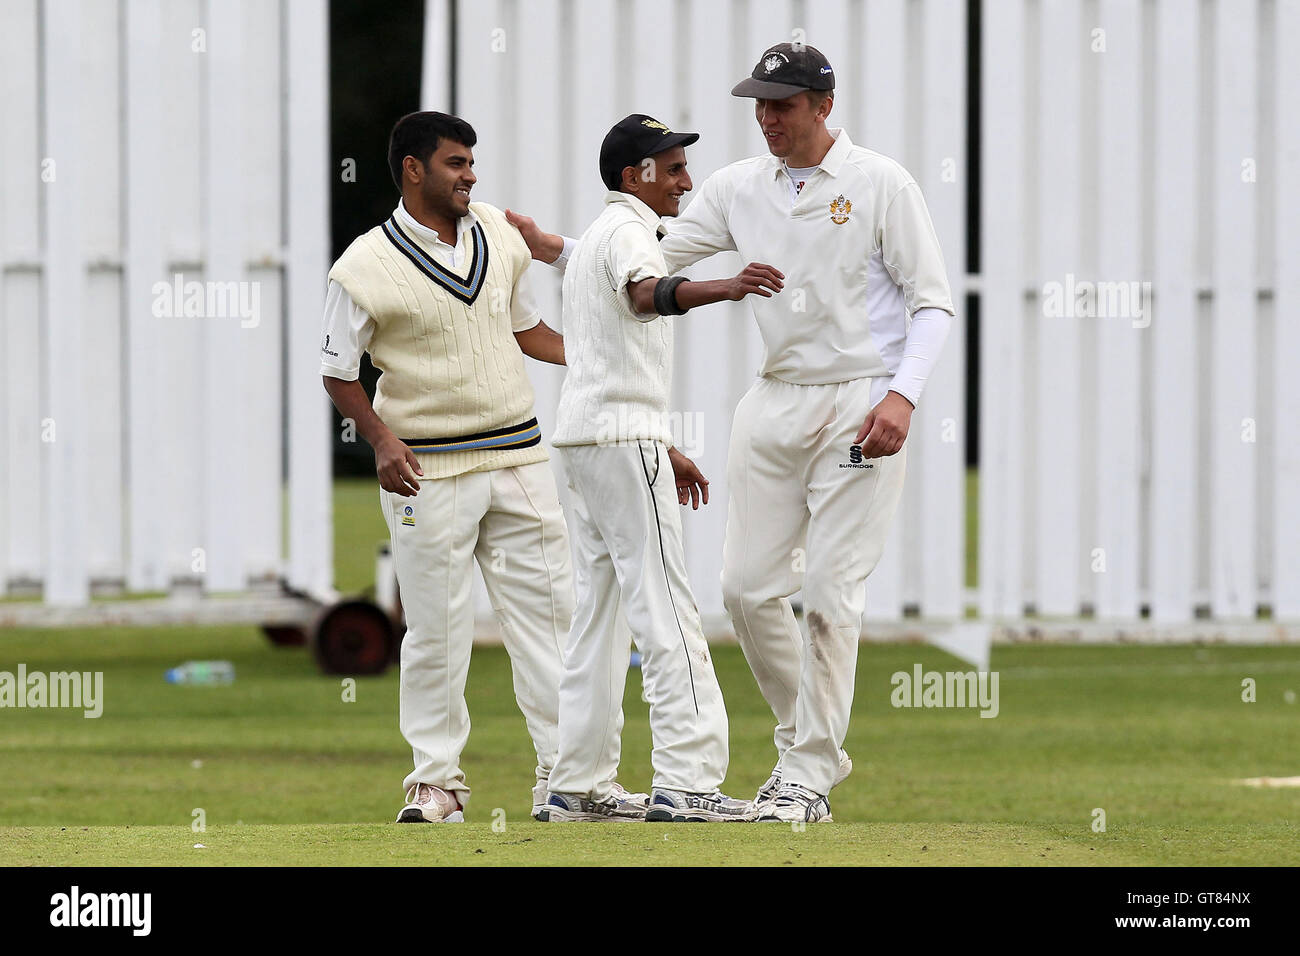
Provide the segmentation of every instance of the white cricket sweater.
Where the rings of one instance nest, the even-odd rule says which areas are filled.
[[[558,405],[553,445],[608,444],[650,439],[672,445],[669,411],[673,349],[673,318],[638,314],[632,307],[626,284],[669,273],[656,240],[663,227],[660,218],[637,197],[617,191],[606,195],[606,207],[582,236],[568,263],[563,280],[563,331],[567,369]]]

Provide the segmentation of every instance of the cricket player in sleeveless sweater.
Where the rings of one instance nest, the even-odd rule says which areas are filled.
[[[512,662],[515,694],[537,754],[533,807],[541,805],[558,746],[558,695],[563,647],[572,614],[570,552],[557,492],[533,409],[533,392],[522,356],[563,365],[563,339],[542,322],[527,282],[528,249],[497,208],[469,201],[476,134],[467,122],[444,114],[423,111],[399,119],[390,142],[389,166],[403,198],[390,219],[354,240],[329,272],[321,372],[332,401],[372,445],[408,629],[401,647],[400,728],[413,751],[414,769],[406,776],[407,800],[398,822],[461,822],[470,791],[459,762],[470,729],[464,691],[474,630],[470,574],[477,559]],[[362,350],[381,371],[373,410],[357,378]]]
[[[538,818],[558,822],[619,820],[629,816],[610,795],[629,649],[627,632],[615,626],[620,594],[629,629],[642,655],[642,672],[649,701],[654,779],[646,820],[669,822],[751,821],[756,812],[752,801],[731,799],[719,791],[728,765],[728,720],[697,608],[687,579],[678,504],[688,493],[707,502],[707,483],[690,460],[673,448],[668,409],[673,355],[673,317],[695,306],[780,291],[780,276],[769,267],[753,263],[733,279],[690,283],[670,278],[659,248],[664,216],[677,215],[681,195],[691,188],[684,148],[699,139],[695,133],[675,133],[649,116],[634,113],[613,126],[601,146],[600,171],[608,191],[605,210],[584,234],[563,280],[563,322],[568,368],[561,392],[554,440],[568,472],[578,572],[577,605],[560,692],[560,745],[546,806]]]
[[[683,214],[672,221],[660,248],[672,272],[723,250],[737,250],[743,259],[770,262],[787,276],[783,293],[750,301],[766,348],[758,379],[736,408],[728,457],[729,502],[722,579],[724,602],[755,679],[776,716],[777,765],[757,794],[763,820],[810,822],[831,819],[828,794],[853,767],[842,748],[849,724],[867,577],[877,564],[902,492],[910,415],[940,353],[954,314],[941,249],[918,185],[896,161],[852,143],[846,131],[825,126],[833,105],[834,73],[826,58],[811,46],[782,43],[768,49],[732,95],[751,98],[769,153],[734,163],[710,175]],[[564,263],[572,243],[510,213],[537,258]],[[801,589],[809,636],[798,627],[789,597]],[[796,572],[793,555],[805,548],[805,570]]]

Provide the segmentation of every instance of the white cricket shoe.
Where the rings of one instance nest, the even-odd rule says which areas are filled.
[[[618,802],[624,811],[634,811],[639,819],[643,819],[649,802],[649,794],[638,792],[629,792],[616,781],[612,786],[610,798]],[[534,788],[531,815],[535,820],[543,821],[541,815],[547,808],[548,792],[546,782],[541,782]]]
[[[464,823],[463,808],[455,795],[441,788],[427,784],[419,783],[409,789],[406,796],[407,804],[399,814],[396,823]]]
[[[785,822],[800,823],[833,822],[827,797],[801,785],[788,783],[780,787],[773,798],[760,808],[758,822]]]
[[[635,810],[643,820],[650,802],[650,794],[642,792],[629,792],[620,783],[614,782],[610,796],[622,805],[625,809],[630,811]]]
[[[536,816],[540,822],[639,822],[645,819],[645,808],[629,802],[620,801],[611,796],[602,801],[594,801],[582,795],[551,792]]]
[[[754,802],[727,797],[719,791],[700,793],[654,788],[645,817],[646,822],[751,822],[756,818],[757,809]]]
[[[773,770],[767,781],[760,787],[756,795],[755,804],[762,804],[772,800],[781,785],[781,774],[779,764]],[[838,786],[851,774],[853,767],[853,761],[846,751],[842,749],[839,752],[839,764],[836,775],[832,784],[832,788]]]

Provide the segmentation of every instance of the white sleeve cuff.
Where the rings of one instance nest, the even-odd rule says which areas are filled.
[[[913,315],[907,338],[903,357],[888,389],[898,392],[914,406],[918,405],[922,391],[939,358],[954,317],[944,309],[927,307],[919,310]]]
[[[357,381],[359,377],[359,369],[344,369],[333,366],[322,364],[320,370],[322,376],[338,379],[344,381]]]
[[[563,249],[559,256],[550,264],[561,271],[565,271],[569,259],[576,247],[577,241],[567,236],[562,236],[563,242]]]

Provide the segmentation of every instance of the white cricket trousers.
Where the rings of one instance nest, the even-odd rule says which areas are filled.
[[[535,799],[543,793],[558,747],[558,694],[564,646],[572,615],[572,583],[569,544],[550,464],[543,462],[423,481],[416,497],[406,497],[380,489],[382,510],[389,529],[407,627],[401,650],[399,725],[413,752],[414,768],[403,783],[408,788],[419,781],[454,792],[464,805],[470,793],[459,761],[471,727],[464,692],[475,628],[471,586],[474,560],[478,563],[511,660],[515,695],[537,754]]]
[[[707,793],[718,789],[726,774],[728,759],[728,721],[697,607],[687,580],[674,473],[664,444],[652,440],[613,445],[564,446],[557,448],[566,468],[571,496],[570,528],[575,544],[577,606],[566,650],[560,694],[560,747],[549,785],[552,792],[583,794],[598,801],[608,796],[618,761],[622,703],[629,659],[629,632],[641,654],[652,739],[653,787]],[[617,626],[621,594],[627,629]]]
[[[774,736],[783,782],[797,783],[824,795],[830,792],[850,718],[867,577],[878,563],[904,484],[906,445],[895,456],[863,460],[853,441],[868,412],[887,392],[887,379],[865,379],[806,387],[763,376],[744,395],[735,412],[728,458],[729,503],[722,577],[724,602],[748,663],[778,722]],[[802,635],[788,598],[801,589],[808,637]]]

